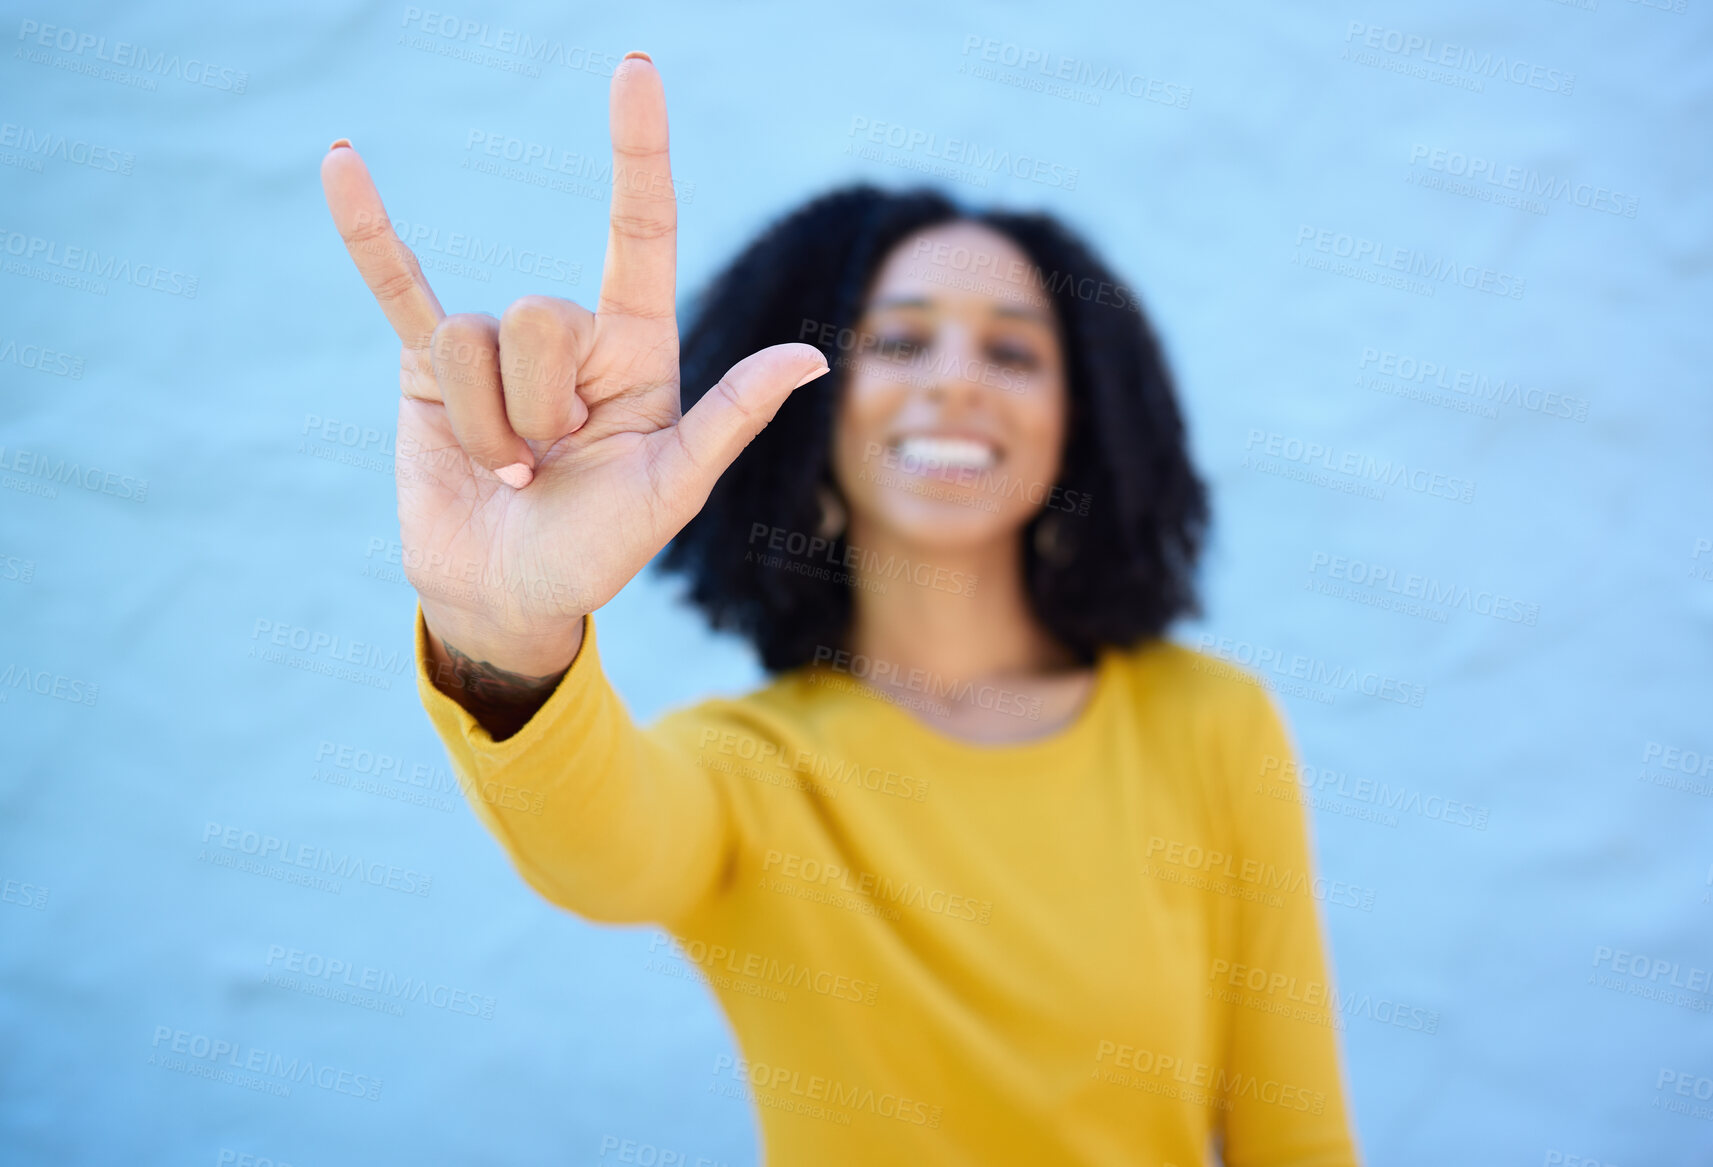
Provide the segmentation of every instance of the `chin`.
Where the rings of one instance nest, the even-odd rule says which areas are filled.
[[[1029,514],[1013,514],[1005,501],[972,494],[956,501],[914,497],[888,498],[867,509],[865,527],[886,531],[913,544],[952,551],[979,548],[1003,539],[1015,539],[1029,518]]]

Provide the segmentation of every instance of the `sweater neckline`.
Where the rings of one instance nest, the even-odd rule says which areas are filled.
[[[1085,700],[1067,723],[1043,736],[1008,742],[982,742],[959,737],[931,726],[900,705],[883,690],[849,674],[822,664],[810,666],[810,684],[816,675],[837,679],[853,687],[857,698],[879,707],[877,715],[892,726],[891,735],[918,743],[944,755],[990,764],[1031,763],[1073,750],[1093,735],[1116,696],[1120,652],[1105,646],[1098,652],[1094,682]]]

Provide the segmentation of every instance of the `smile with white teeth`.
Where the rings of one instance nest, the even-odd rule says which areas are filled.
[[[923,435],[913,435],[898,439],[893,446],[906,471],[947,469],[956,470],[984,470],[996,465],[1000,457],[997,447],[986,441],[962,437],[946,437]]]

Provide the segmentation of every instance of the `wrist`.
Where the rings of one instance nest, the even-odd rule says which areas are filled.
[[[446,673],[452,664],[452,655],[446,651],[449,645],[461,659],[485,662],[511,673],[537,677],[562,675],[579,653],[584,637],[584,616],[579,616],[549,628],[514,629],[419,598],[437,674]]]

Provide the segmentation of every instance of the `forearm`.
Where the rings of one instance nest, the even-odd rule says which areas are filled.
[[[497,742],[516,734],[546,702],[581,649],[583,638],[583,620],[570,621],[567,633],[555,636],[520,636],[473,623],[424,599],[422,605],[431,657],[430,677],[436,687],[470,713]]]
[[[476,670],[474,655],[464,652],[459,633],[439,630],[452,652],[440,659],[424,612],[416,636],[417,683],[426,711],[445,746],[459,785],[481,821],[503,845],[520,873],[544,897],[589,919],[611,922],[668,922],[705,897],[727,865],[734,836],[727,800],[683,740],[638,729],[602,672],[594,620],[584,623],[577,646],[553,650],[575,658],[552,674],[529,674],[526,696]],[[524,723],[503,740],[479,719],[468,703],[497,705],[500,715]],[[484,641],[484,649],[515,670],[556,667],[538,664],[495,641]],[[462,669],[466,682],[443,689],[433,678],[442,666],[454,678]],[[497,686],[505,696],[476,696]]]

